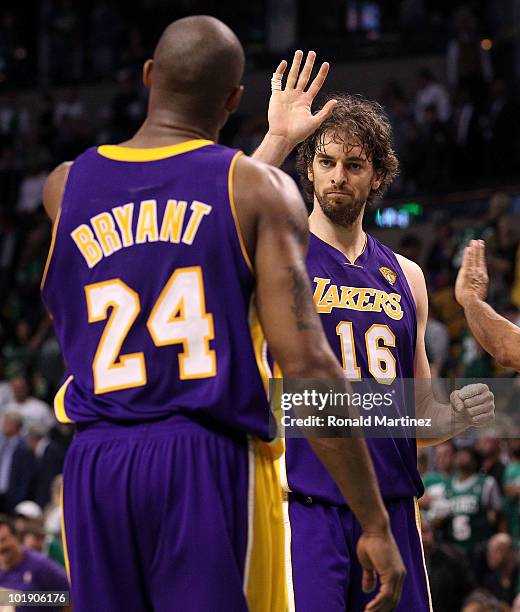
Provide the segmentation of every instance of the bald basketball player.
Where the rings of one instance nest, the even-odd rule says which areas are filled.
[[[69,370],[54,403],[59,421],[77,423],[78,433],[66,457],[63,480],[64,530],[75,612],[107,611],[284,612],[287,605],[284,581],[281,497],[274,462],[280,451],[270,429],[266,384],[269,374],[263,358],[264,335],[285,377],[342,379],[342,372],[328,345],[314,309],[305,263],[308,230],[305,207],[293,182],[286,175],[216,143],[221,128],[240,102],[244,55],[238,39],[224,24],[210,17],[192,17],[172,23],[163,33],[153,56],[144,66],[144,83],[150,90],[148,115],[141,129],[126,143],[89,148],[72,163],[61,164],[47,179],[43,203],[54,224],[51,250],[41,287]],[[374,587],[377,572],[381,586],[369,609],[377,611],[390,610],[399,599],[404,572],[363,440],[312,440],[313,448],[330,471],[364,529],[357,551],[365,572],[364,586]]]
[[[497,313],[486,301],[489,280],[487,270],[485,255],[485,243],[481,240],[472,240],[465,249],[462,264],[457,277],[455,289],[456,299],[464,309],[465,316],[473,336],[486,352],[492,355],[497,362],[504,367],[520,371],[520,329],[515,325]]]

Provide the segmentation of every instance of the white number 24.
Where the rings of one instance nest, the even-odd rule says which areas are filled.
[[[181,380],[211,377],[216,375],[216,360],[215,351],[209,349],[209,341],[214,338],[213,316],[206,312],[202,272],[200,267],[189,267],[176,270],[165,285],[154,306],[146,323],[147,328],[156,346],[183,344],[183,350],[179,355],[179,374]],[[85,286],[89,324],[107,319],[108,309],[113,308],[100,340],[93,362],[94,392],[98,394],[145,385],[147,380],[145,360],[143,352],[119,355],[121,347],[141,308],[138,294],[119,278]]]

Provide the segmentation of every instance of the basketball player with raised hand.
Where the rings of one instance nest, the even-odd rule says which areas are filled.
[[[63,478],[64,535],[74,611],[231,611],[284,612],[287,608],[283,568],[283,530],[281,496],[275,465],[279,445],[271,437],[266,389],[267,367],[262,356],[263,332],[285,376],[307,378],[342,378],[342,372],[326,340],[314,307],[305,265],[308,226],[303,202],[292,180],[281,172],[215,143],[226,119],[240,104],[244,51],[232,31],[213,17],[191,17],[172,23],[161,36],[152,59],[145,63],[143,77],[150,94],[147,119],[135,136],[125,143],[89,148],[72,163],[62,164],[46,179],[44,205],[53,222],[53,239],[41,287],[68,367],[68,376],[54,400],[58,420],[77,423],[77,434],[66,457]],[[404,573],[367,449],[363,440],[312,440],[313,448],[331,473],[363,528],[357,551],[368,575],[379,574],[382,586],[370,609],[388,611],[398,602]]]
[[[304,53],[297,50],[284,89],[281,82],[288,62],[282,61],[272,79],[272,94],[269,107],[269,131],[253,157],[278,166],[299,142],[297,168],[305,194],[312,205],[307,270],[314,288],[314,300],[328,339],[349,381],[374,380],[389,385],[397,393],[393,408],[399,414],[429,419],[443,436],[435,440],[426,427],[408,435],[391,434],[367,440],[393,531],[407,570],[401,601],[395,610],[421,612],[432,609],[420,535],[417,499],[424,490],[417,468],[416,436],[420,445],[432,445],[473,425],[483,425],[494,419],[494,398],[485,384],[472,385],[452,393],[450,407],[434,400],[424,342],[427,313],[427,293],[423,274],[418,265],[397,254],[363,231],[363,212],[374,197],[383,194],[396,175],[399,165],[391,146],[391,126],[380,105],[358,96],[339,95],[329,101],[313,116],[311,106],[326,77],[328,64],[322,65],[316,78],[307,89],[316,55],[310,51],[300,72]],[[334,483],[309,449],[308,439],[288,439],[282,467],[282,483],[289,499],[286,508],[286,573],[291,608],[297,612],[313,612],[319,609],[335,612],[371,610],[366,575],[361,587],[362,569],[353,555],[360,532],[359,525]],[[406,379],[415,379],[415,405],[407,401]]]
[[[497,362],[504,367],[520,371],[520,330],[518,326],[501,316],[486,302],[489,280],[486,263],[485,250],[485,243],[481,240],[472,240],[464,250],[463,261],[456,280],[455,293],[457,301],[464,309],[465,316],[473,336],[486,352],[492,355]]]

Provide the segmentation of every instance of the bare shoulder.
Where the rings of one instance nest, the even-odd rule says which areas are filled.
[[[43,191],[43,202],[45,210],[52,221],[54,221],[59,211],[66,183],[72,162],[64,162],[56,167],[48,176],[45,183]]]
[[[405,275],[414,297],[418,309],[422,307],[427,308],[427,303],[428,301],[426,284],[424,274],[420,266],[415,262],[399,254],[395,253],[395,255]]]
[[[397,253],[394,253],[400,265],[408,280],[409,284],[414,284],[425,285],[425,281],[424,274],[420,266],[415,262]]]
[[[301,199],[298,189],[293,179],[283,171],[259,161],[245,155],[241,155],[237,160],[236,168],[237,168],[236,182],[240,188],[240,184],[248,185],[247,191],[254,197],[258,197],[260,194],[267,199],[275,198],[281,206],[292,199]]]

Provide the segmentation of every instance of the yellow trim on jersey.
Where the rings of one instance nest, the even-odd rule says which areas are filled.
[[[422,559],[424,571],[429,603],[429,611],[433,612],[433,608],[428,575],[426,565],[424,550],[422,539],[421,526],[421,522],[420,511],[418,501],[416,497],[414,497],[415,520],[418,533],[421,550]]]
[[[247,265],[252,272],[254,272],[253,265],[247,252],[240,227],[236,210],[236,206],[234,196],[233,178],[234,174],[235,165],[238,158],[243,153],[239,151],[235,155],[232,160],[229,168],[228,177],[228,192],[230,205],[242,253]]]
[[[215,143],[211,140],[195,139],[179,143],[162,147],[148,148],[137,148],[125,147],[117,145],[102,145],[98,147],[97,152],[104,157],[117,161],[136,162],[144,162],[161,160],[170,157],[191,151]]]
[[[292,567],[292,555],[291,551],[292,535],[289,512],[289,501],[284,498],[283,503],[284,537],[285,541],[285,560],[284,564],[285,572],[285,580],[288,597],[288,612],[295,612],[295,598],[293,578]]]
[[[272,375],[267,358],[267,345],[262,327],[259,320],[254,302],[254,294],[251,299],[251,303],[249,313],[249,321],[250,331],[256,362],[264,387],[265,392],[268,397],[269,394],[269,382]],[[268,448],[273,460],[278,458],[284,453],[284,440],[281,438],[276,438],[270,442],[262,442],[265,447]]]
[[[65,567],[69,583],[71,583],[70,569],[70,565],[67,546],[66,534],[65,530],[64,509],[63,498],[64,492],[63,494],[64,483],[63,485],[63,478],[60,489],[60,510],[61,514],[60,519],[60,523],[62,539],[63,552],[64,554]]]
[[[47,275],[55,245],[56,238],[58,227],[59,222],[61,214],[61,206],[54,221],[52,229],[52,236],[50,245],[42,278],[40,285],[40,290],[43,290],[44,285]]]
[[[287,612],[288,607],[286,585],[280,574],[280,570],[283,566],[285,553],[282,499],[276,466],[265,444],[258,440],[251,438],[249,447],[250,459],[249,487],[253,489],[253,494],[248,496],[248,525],[252,526],[248,529],[248,541],[244,579],[244,591],[250,612]]]
[[[54,407],[55,415],[59,423],[73,423],[74,421],[70,419],[66,413],[64,400],[66,391],[68,386],[72,381],[74,377],[71,374],[60,388],[56,394],[54,400]]]

